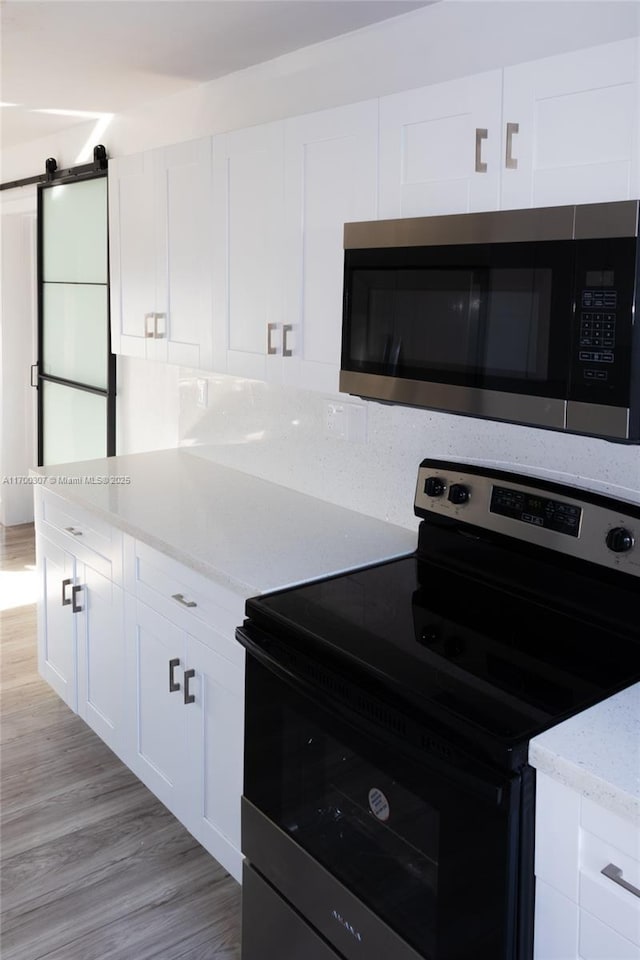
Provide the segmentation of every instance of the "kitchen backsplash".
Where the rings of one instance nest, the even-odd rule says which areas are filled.
[[[412,510],[417,465],[426,456],[492,463],[610,493],[640,503],[640,448],[544,430],[363,401],[342,395],[329,396],[227,376],[214,376],[183,369],[180,373],[179,445],[193,447],[193,452],[219,463],[389,522],[413,528],[418,524]],[[336,439],[336,422],[327,423],[329,405],[356,404],[350,412],[355,416],[348,427],[358,439]],[[247,504],[247,510],[260,509],[260,504]]]

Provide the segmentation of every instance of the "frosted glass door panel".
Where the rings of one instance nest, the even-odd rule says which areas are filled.
[[[39,388],[44,391],[43,416],[43,435],[44,439],[43,464],[47,465],[79,461],[89,459],[101,458],[107,456],[106,443],[107,402],[106,397],[82,390],[42,380]]]
[[[43,232],[43,281],[49,281],[107,283],[107,232],[105,228],[107,216],[107,179],[102,177],[81,182],[52,187],[43,191],[43,212],[46,228]]]
[[[52,283],[44,283],[43,288],[45,325],[43,331],[43,372],[52,376],[83,383],[107,390],[107,375],[108,289],[105,285]]]

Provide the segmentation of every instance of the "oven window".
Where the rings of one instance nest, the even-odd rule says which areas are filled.
[[[522,392],[561,395],[564,388],[560,385],[566,364],[572,315],[572,253],[561,243],[533,245],[527,243],[487,247],[418,248],[414,250],[372,250],[346,251],[346,290],[342,368],[358,372]]]
[[[247,666],[244,794],[246,798],[428,960],[462,960],[472,955],[492,956],[492,960],[514,959],[510,951],[515,921],[514,837],[517,844],[517,826],[506,783],[499,807],[481,793],[470,793],[464,786],[465,771],[459,771],[461,782],[456,784],[403,753],[401,747],[371,737],[303,695],[249,656]],[[467,920],[459,922],[461,907]]]

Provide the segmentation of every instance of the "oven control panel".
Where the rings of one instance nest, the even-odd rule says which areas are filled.
[[[415,499],[415,513],[421,517],[437,514],[471,526],[486,529],[613,569],[640,577],[640,505],[547,480],[485,467],[426,459],[420,466]]]

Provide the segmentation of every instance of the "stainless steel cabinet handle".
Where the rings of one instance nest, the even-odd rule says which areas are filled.
[[[180,683],[175,681],[174,674],[174,669],[179,666],[180,662],[179,658],[169,660],[169,692],[174,692],[180,690]]]
[[[176,593],[178,594],[172,595],[172,598],[182,605],[189,608],[193,608],[197,607],[197,603],[194,601],[188,601],[184,599],[184,595],[180,593]]]
[[[36,373],[36,382],[34,383],[33,371],[38,368],[38,362],[32,364],[30,368],[30,386],[37,388],[38,384],[37,380],[38,376]]]
[[[290,324],[284,324],[283,327],[283,357],[289,357],[293,356],[293,350],[288,345],[287,339],[289,334],[291,334],[293,330],[293,326]]]
[[[83,585],[74,585],[72,588],[72,612],[75,614],[83,611],[83,607],[78,605],[76,600],[78,592],[79,592],[83,589]]]
[[[277,349],[272,340],[272,336],[275,331],[278,325],[274,323],[269,323],[267,326],[267,355],[274,355],[277,353]]]
[[[72,578],[62,580],[62,605],[69,605],[72,603],[71,599],[66,597],[66,588],[72,584]]]
[[[184,672],[184,679],[185,683],[184,690],[184,705],[195,702],[195,696],[189,692],[189,682],[195,675],[195,670],[191,669]]]
[[[513,142],[513,136],[519,133],[519,123],[515,123],[507,122],[506,127],[506,140],[505,165],[507,169],[517,169],[518,165],[518,160],[512,156]]]
[[[153,338],[155,335],[154,331],[153,326],[155,322],[155,313],[146,313],[144,319],[144,324],[145,338]]]
[[[65,528],[66,531],[71,533],[74,536],[82,536],[83,532],[71,526]]]
[[[166,313],[154,313],[154,338],[159,339],[165,338],[166,334]],[[159,332],[158,327],[158,320],[164,320],[164,330],[161,332]]]
[[[600,873],[640,899],[640,889],[634,885],[623,879],[623,873],[622,869],[611,863],[610,863],[600,871],[602,872]]]
[[[475,135],[475,172],[482,173],[487,173],[487,163],[482,160],[482,142],[488,138],[488,130],[485,128],[476,128]]]

